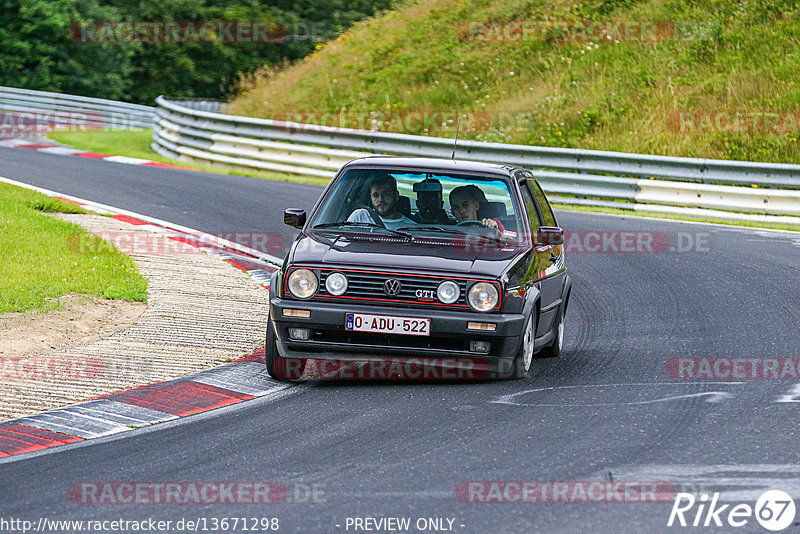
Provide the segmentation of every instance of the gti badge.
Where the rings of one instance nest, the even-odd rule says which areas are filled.
[[[436,292],[432,290],[418,290],[414,293],[419,301],[428,302],[433,302]]]

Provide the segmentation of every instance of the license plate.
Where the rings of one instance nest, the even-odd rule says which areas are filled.
[[[430,318],[416,318],[392,316],[354,313],[347,313],[345,323],[346,330],[351,331],[383,333],[423,336],[430,336]]]

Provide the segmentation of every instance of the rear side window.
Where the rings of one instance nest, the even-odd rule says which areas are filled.
[[[538,229],[541,225],[533,199],[529,190],[521,184],[520,191],[530,224],[531,228],[532,236],[536,236]]]
[[[557,227],[557,222],[547,199],[546,198],[544,193],[538,183],[532,178],[528,178],[527,182],[534,196],[542,217],[543,225],[548,226]]]

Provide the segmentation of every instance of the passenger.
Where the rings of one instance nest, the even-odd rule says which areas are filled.
[[[416,205],[418,209],[417,222],[424,224],[453,224],[443,207],[444,206],[441,183],[435,179],[430,178],[414,184],[413,189],[417,194]]]
[[[395,229],[406,226],[412,226],[417,223],[397,211],[397,203],[399,195],[395,178],[387,174],[382,174],[373,178],[370,183],[370,198],[372,206],[378,214],[385,227],[389,229]],[[367,209],[360,208],[353,211],[347,220],[350,222],[377,223]]]
[[[450,193],[449,198],[452,213],[458,222],[473,220],[480,222],[487,228],[492,228],[502,232],[506,231],[498,219],[486,218],[479,220],[477,214],[480,207],[488,202],[483,191],[475,185],[471,184],[454,188]]]

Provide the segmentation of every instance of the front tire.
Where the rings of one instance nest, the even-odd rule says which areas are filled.
[[[281,357],[278,353],[276,336],[272,325],[272,321],[268,320],[266,336],[265,355],[266,368],[270,376],[278,380],[285,381],[290,381],[297,380],[303,375],[306,359],[292,358],[287,358]]]
[[[526,378],[529,373],[533,359],[536,325],[535,311],[531,311],[531,314],[528,319],[524,328],[522,335],[521,345],[513,360],[511,374],[508,378],[517,380]]]

